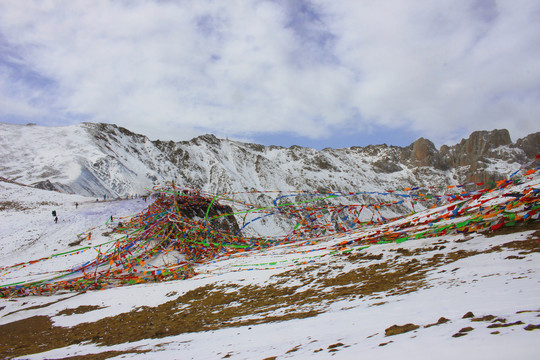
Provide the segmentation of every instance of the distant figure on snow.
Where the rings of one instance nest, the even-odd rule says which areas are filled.
[[[53,210],[52,212],[52,216],[55,217],[56,217],[57,213],[56,214],[56,210]]]
[[[112,215],[111,214],[110,221],[113,222],[114,220],[114,219]]]
[[[77,201],[75,204],[76,209],[77,209],[79,204],[78,203]]]
[[[58,217],[55,216],[54,221],[56,224],[58,221]]]

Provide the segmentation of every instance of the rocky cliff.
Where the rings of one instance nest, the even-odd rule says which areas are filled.
[[[486,182],[504,178],[530,161],[540,152],[540,133],[534,133],[513,143],[507,130],[477,131],[456,145],[438,148],[430,141],[422,137],[407,147],[382,145],[318,150],[296,146],[287,148],[220,139],[212,135],[203,135],[189,141],[175,142],[151,141],[146,137],[115,125],[86,123],[78,125],[57,128],[0,124],[0,155],[3,160],[0,166],[0,177],[48,189],[99,197],[122,197],[143,193],[154,185],[167,181],[175,180],[177,184],[214,193],[248,192],[256,190],[304,191],[380,192],[408,187],[456,185],[472,182]],[[245,200],[253,200],[254,196],[249,195]]]

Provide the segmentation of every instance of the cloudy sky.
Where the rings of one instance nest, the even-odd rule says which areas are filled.
[[[115,123],[154,139],[183,140],[205,133],[266,144],[311,146],[317,148],[375,144],[407,145],[419,137],[427,137],[439,145],[454,144],[474,130],[509,129],[513,140],[540,130],[540,2],[528,0],[394,0],[276,0],[270,1],[248,0],[56,0],[0,0],[0,122],[60,126],[86,121]]]

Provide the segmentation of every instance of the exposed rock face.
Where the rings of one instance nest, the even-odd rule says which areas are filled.
[[[504,178],[532,160],[540,151],[540,133],[532,134],[512,144],[508,130],[478,131],[454,146],[442,146],[439,151],[431,141],[421,138],[406,147],[382,145],[318,150],[296,146],[288,148],[245,143],[217,138],[213,135],[203,135],[189,141],[175,142],[151,141],[146,137],[115,125],[86,123],[80,125],[62,128],[0,124],[4,136],[0,136],[0,175],[10,180],[56,190],[98,197],[105,195],[115,197],[143,193],[154,185],[173,180],[179,185],[215,193],[244,193],[255,190],[303,191],[381,192],[405,187],[457,185],[472,182],[487,182]],[[268,195],[245,195],[244,201],[252,202]],[[375,197],[360,199],[370,204],[376,201]],[[64,149],[60,158],[58,149]]]
[[[471,166],[476,169],[479,161],[482,162],[488,157],[497,157],[496,149],[503,146],[507,146],[512,144],[509,133],[506,129],[501,130],[494,130],[490,132],[486,131],[477,131],[472,133],[468,139],[464,139],[458,144],[452,147],[445,146],[441,147],[441,153],[450,167]]]
[[[446,164],[449,168],[456,169],[464,182],[485,182],[496,181],[505,178],[508,174],[502,174],[496,171],[496,166],[492,166],[498,161],[503,161],[510,164],[524,164],[536,155],[527,155],[522,146],[524,145],[523,141],[518,140],[516,144],[512,143],[509,132],[505,129],[500,130],[486,131],[479,131],[473,132],[468,139],[462,139],[460,143],[451,147],[446,146],[442,146],[440,152],[442,162]],[[528,152],[537,154],[540,150],[540,143],[533,145],[531,140],[525,143],[530,146]],[[528,136],[534,139],[534,134]]]
[[[517,140],[515,146],[515,147],[524,151],[525,157],[524,161],[526,161],[533,158],[540,153],[540,131],[529,135],[524,138]]]
[[[410,159],[412,166],[418,167],[423,166],[429,166],[433,167],[437,169],[444,169],[441,163],[441,159],[439,153],[434,145],[431,141],[424,138],[420,138],[403,150],[406,155],[410,149]]]

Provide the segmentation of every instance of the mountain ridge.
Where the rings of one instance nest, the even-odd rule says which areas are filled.
[[[418,185],[451,185],[500,180],[530,161],[540,152],[540,132],[531,134],[512,143],[508,130],[474,131],[468,138],[453,146],[443,145],[439,150],[429,139],[421,138],[405,147],[384,144],[320,150],[298,146],[284,147],[263,145],[218,138],[210,133],[185,141],[152,141],[147,137],[114,124],[96,123],[83,123],[64,127],[53,128],[37,126],[0,124],[1,136],[0,157],[5,160],[0,168],[0,177],[45,189],[96,197],[123,197],[143,193],[145,189],[159,183],[173,180],[180,185],[217,193],[243,192],[257,190],[272,190],[283,191],[306,190],[327,191],[331,190],[350,191],[361,189],[376,191]]]

